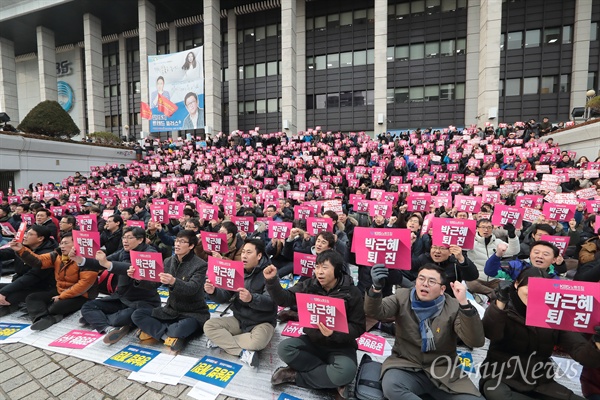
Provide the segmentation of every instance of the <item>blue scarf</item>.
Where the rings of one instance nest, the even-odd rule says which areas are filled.
[[[411,307],[419,320],[419,326],[422,342],[422,352],[427,352],[436,350],[433,334],[430,324],[431,319],[437,317],[441,312],[445,303],[445,296],[443,295],[432,301],[419,301],[416,295],[416,289],[412,288],[410,296],[411,302]]]

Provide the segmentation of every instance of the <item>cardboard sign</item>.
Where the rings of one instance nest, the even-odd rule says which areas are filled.
[[[250,233],[254,232],[254,217],[250,216],[231,216],[231,220],[237,227],[240,232]]]
[[[431,194],[429,193],[411,192],[407,198],[406,201],[408,207],[407,211],[418,212],[428,212],[431,204]]]
[[[560,256],[564,257],[569,244],[570,238],[569,236],[560,236],[546,235],[542,235],[540,238],[541,241],[547,241],[553,244],[558,248],[560,252]]]
[[[132,250],[131,249],[130,254],[131,263],[134,268],[134,273],[133,278],[139,280],[145,280],[149,281],[160,282],[159,274],[164,272],[164,265],[161,253],[155,252],[140,252]]]
[[[104,364],[136,372],[138,371],[158,355],[160,354],[160,351],[152,350],[137,346],[130,345],[115,354],[108,359],[104,361]]]
[[[345,303],[343,299],[304,293],[296,293],[296,301],[298,309],[299,325],[308,328],[319,329],[318,324],[321,323],[331,330],[344,333],[349,333],[346,312]]]
[[[282,336],[295,337],[300,337],[303,333],[303,329],[299,322],[295,321],[288,321],[281,333]]]
[[[362,227],[355,227],[351,249],[356,255],[356,261],[358,265],[362,265],[371,266],[380,263],[385,264],[387,268],[410,270],[411,266],[411,232],[407,229],[382,229]]]
[[[214,286],[222,289],[234,291],[240,288],[244,288],[244,269],[242,261],[234,261],[226,259],[221,259],[210,256],[208,258],[208,266],[207,277]]]
[[[200,219],[206,221],[217,220],[219,211],[217,206],[213,206],[204,204],[199,207],[198,213],[199,212]]]
[[[297,252],[294,252],[294,267],[293,271],[294,275],[312,277],[314,270],[317,256],[316,255]]]
[[[544,203],[543,208],[543,214],[547,219],[552,220],[567,222],[574,217],[576,205],[564,204],[548,203]]]
[[[393,210],[393,206],[391,202],[383,201],[369,201],[369,215],[372,217],[379,215],[383,216],[385,218],[389,218],[392,214]]]
[[[522,208],[498,204],[494,207],[494,211],[491,222],[495,226],[503,226],[510,223],[517,229],[522,229],[522,224],[524,212],[523,212]]]
[[[227,239],[227,235],[223,233],[211,232],[202,231],[201,234],[202,244],[203,248],[207,253],[211,252],[215,252],[224,254],[229,251],[228,246]]]
[[[102,334],[93,331],[81,330],[71,330],[71,331],[57,339],[49,344],[49,346],[58,347],[77,349],[82,349],[93,343],[103,336]]]
[[[330,218],[322,218],[308,217],[307,220],[307,231],[311,236],[317,236],[321,232],[333,232],[333,220]]]
[[[360,350],[378,355],[383,355],[385,348],[386,340],[382,337],[368,332],[364,332],[360,337],[356,339],[358,345],[358,349]]]
[[[432,244],[435,246],[441,246],[448,247],[454,245],[461,247],[464,250],[469,250],[473,248],[476,231],[476,221],[467,219],[434,218],[432,222]]]
[[[28,226],[26,222],[21,222],[17,231],[14,236],[14,240],[19,243],[22,243],[24,238],[24,236]]]
[[[89,258],[94,258],[96,253],[96,252],[100,250],[100,234],[97,232],[86,232],[74,230],[73,229],[72,233],[75,251],[77,256]]]
[[[594,326],[600,325],[600,283],[573,281],[566,281],[542,278],[530,278],[528,285],[528,302],[526,320],[527,325],[545,328],[590,333],[594,333]]]
[[[88,215],[80,215],[76,216],[77,224],[80,231],[85,232],[98,232],[97,216],[94,214],[90,214]]]
[[[461,195],[457,195],[455,198],[454,205],[458,211],[464,211],[470,213],[478,213],[481,208],[481,204],[482,200],[481,197],[465,196]]]
[[[150,207],[151,220],[162,224],[166,224],[169,222],[168,209],[168,204],[159,205],[152,204]]]
[[[308,206],[301,206],[298,205],[294,206],[294,218],[297,219],[302,219],[306,220],[310,217],[314,217],[315,213],[313,208]]]
[[[185,374],[185,376],[216,386],[223,388],[225,388],[240,370],[243,365],[232,363],[232,362],[206,355],[200,361]]]
[[[268,237],[272,239],[288,239],[289,235],[292,228],[292,223],[287,222],[283,222],[269,221],[268,232]]]

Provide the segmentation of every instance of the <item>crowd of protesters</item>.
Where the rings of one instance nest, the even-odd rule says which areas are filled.
[[[357,371],[356,339],[372,326],[367,317],[381,322],[374,325],[395,335],[393,350],[382,369],[382,389],[388,399],[416,399],[425,394],[437,399],[580,398],[547,376],[533,380],[534,368],[549,369],[553,346],[559,346],[585,367],[580,380],[587,399],[600,399],[600,326],[590,335],[525,326],[528,278],[534,277],[600,282],[600,246],[595,221],[600,201],[600,163],[561,149],[543,125],[530,122],[497,127],[408,131],[398,134],[379,134],[374,140],[363,132],[337,133],[315,129],[290,137],[285,133],[235,132],[210,138],[148,139],[136,147],[136,160],[130,164],[97,166],[84,176],[78,173],[58,183],[35,184],[1,196],[0,223],[4,223],[1,255],[3,274],[12,273],[12,282],[0,287],[0,317],[25,306],[36,330],[46,329],[71,313],[81,310],[80,323],[105,334],[104,343],[114,344],[134,328],[141,343],[161,343],[178,352],[191,340],[205,333],[210,347],[218,347],[256,368],[260,352],[271,341],[277,321],[298,320],[295,293],[310,293],[344,299],[349,333],[335,332],[322,324],[280,344],[277,352],[287,366],[274,371],[272,385],[291,383],[312,389],[333,389],[336,396],[344,399]],[[410,231],[410,259],[403,270],[360,264],[352,245],[356,227]],[[478,389],[466,376],[455,377],[456,346],[459,340],[471,347],[483,346],[485,336],[492,342],[485,363],[502,366],[502,372],[483,375]],[[434,244],[427,223],[429,217],[477,220],[473,248]],[[209,256],[244,262],[244,287],[234,292],[218,288],[206,277]],[[77,216],[95,214],[103,248],[87,259],[73,251],[72,231],[77,229]],[[165,267],[158,283],[136,279],[130,256],[132,250],[161,252]],[[278,281],[292,275],[295,252],[316,255],[314,274],[285,289]],[[494,225],[491,218],[498,204],[529,209],[521,227],[511,223]],[[310,207],[314,216],[332,219],[332,230],[311,234],[301,211]],[[225,234],[228,251],[219,253],[203,249],[201,232]],[[231,305],[233,317],[210,319],[206,299]],[[525,361],[534,353],[532,368],[519,377],[505,365],[513,355]],[[545,203],[574,206],[568,218],[552,218],[542,212]],[[273,222],[289,222],[294,225],[285,239],[270,238],[268,227]],[[569,246],[564,253],[541,235],[569,237]],[[151,208],[162,201],[169,204],[169,215],[163,220],[156,219]],[[472,211],[456,205],[457,195],[480,199]],[[169,287],[169,298],[163,307],[156,291],[159,283]],[[473,293],[475,301],[487,309],[482,321],[466,291]],[[358,204],[362,201],[385,203],[385,212]],[[21,242],[11,238],[24,222],[28,227]],[[424,208],[410,201],[415,194],[427,194]],[[237,217],[251,217],[251,227],[236,224]],[[277,314],[277,305],[287,308]],[[357,267],[358,280],[351,278]]]

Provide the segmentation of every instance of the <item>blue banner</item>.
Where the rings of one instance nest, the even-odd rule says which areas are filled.
[[[130,370],[135,372],[139,371],[142,367],[148,363],[161,352],[157,351],[130,345],[112,356],[103,363],[105,364],[124,369]]]
[[[31,325],[28,324],[6,323],[0,323],[0,340],[4,340]]]
[[[208,356],[204,356],[197,364],[186,373],[188,377],[220,387],[225,388],[241,368],[241,365],[233,363],[217,358]]]

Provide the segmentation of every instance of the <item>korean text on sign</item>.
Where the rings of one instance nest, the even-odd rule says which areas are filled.
[[[159,274],[165,271],[161,253],[145,252],[131,251],[130,256],[132,265],[135,269],[133,278],[139,280],[144,280],[158,282],[160,281]]]
[[[298,308],[300,326],[318,329],[319,323],[321,323],[330,329],[339,332],[348,333],[348,324],[346,314],[345,303],[343,299],[304,293],[296,293],[296,300]]]
[[[216,287],[228,290],[234,290],[244,287],[243,268],[243,263],[240,261],[233,261],[209,256],[207,276],[211,283]]]
[[[241,368],[242,366],[228,361],[213,357],[204,356],[199,362],[186,373],[186,376],[204,382],[223,388],[226,387]]]
[[[379,263],[383,263],[388,267],[394,269],[410,269],[410,231],[406,229],[379,229],[356,227],[353,239],[351,251],[355,253],[357,263],[361,265],[373,265]]]

